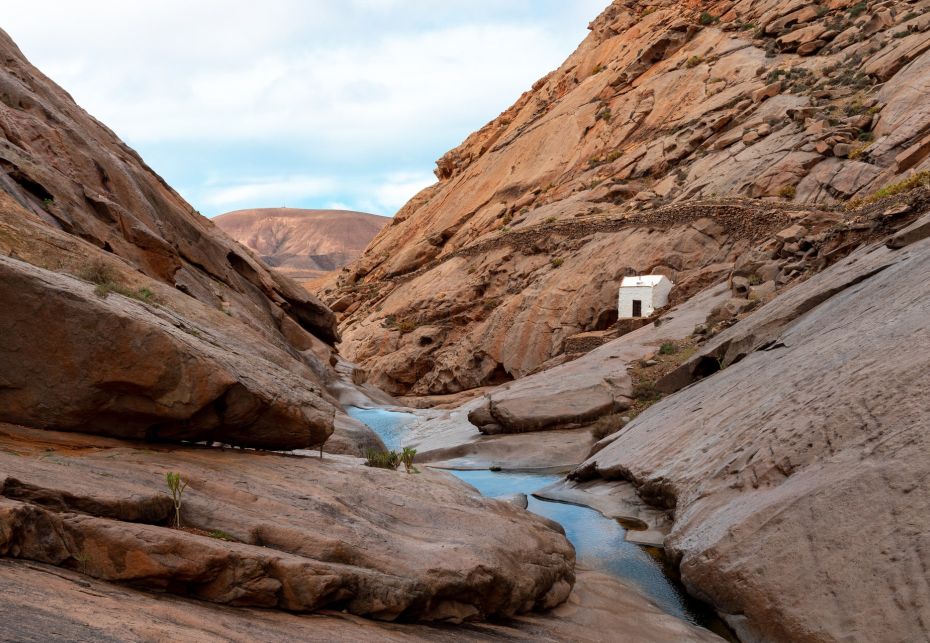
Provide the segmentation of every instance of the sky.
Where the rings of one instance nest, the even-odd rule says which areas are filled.
[[[204,215],[213,216],[230,210],[257,207],[351,208],[390,216],[418,191],[434,182],[435,160],[504,110],[539,78],[559,66],[587,34],[587,26],[610,0],[162,0],[156,1],[98,0],[32,0],[3,7],[2,25],[34,65],[68,91],[80,105],[111,128]]]

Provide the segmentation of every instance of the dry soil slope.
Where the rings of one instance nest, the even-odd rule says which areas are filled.
[[[749,211],[727,218],[705,211],[721,225],[688,225],[700,217],[703,205],[676,218],[656,215],[655,207],[730,197],[770,198],[797,209],[833,206],[930,166],[930,115],[925,98],[930,88],[930,2],[859,2],[836,0],[821,4],[801,1],[657,2],[615,2],[591,24],[591,33],[560,68],[539,81],[509,109],[438,161],[438,182],[411,200],[352,267],[319,292],[342,314],[343,351],[370,372],[378,384],[396,393],[445,393],[520,377],[559,353],[567,336],[608,324],[618,278],[628,271],[659,271],[696,286],[707,282],[752,239],[754,231],[732,225],[752,218],[763,227],[770,213]],[[610,232],[594,224],[606,219],[619,222]],[[626,230],[619,225],[635,214]]]
[[[256,252],[266,264],[299,281],[315,279],[330,271],[337,270],[359,257],[370,242],[391,219],[387,217],[354,211],[287,208],[261,208],[234,211],[215,217],[213,222],[234,239]]]

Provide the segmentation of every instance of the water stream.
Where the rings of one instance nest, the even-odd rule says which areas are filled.
[[[661,564],[644,549],[625,540],[625,529],[617,522],[587,507],[538,499],[532,496],[533,492],[559,480],[562,476],[514,472],[495,472],[487,470],[449,471],[479,490],[483,496],[492,497],[521,493],[528,495],[528,510],[558,522],[564,527],[567,537],[575,547],[577,560],[583,567],[611,574],[638,586],[658,605],[667,612],[692,623],[705,624],[705,619],[679,588],[666,575]],[[410,414],[382,410],[348,407],[347,412],[373,429],[382,439],[389,449],[400,449],[409,424],[415,417]]]

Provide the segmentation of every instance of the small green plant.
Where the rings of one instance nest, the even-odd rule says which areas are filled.
[[[553,258],[550,262],[550,263],[553,268],[558,268],[562,266],[564,262],[564,259],[560,258]]]
[[[175,528],[180,529],[181,525],[180,513],[181,507],[182,495],[188,486],[188,482],[182,480],[179,473],[173,472],[167,472],[165,475],[166,481],[174,507],[174,513],[175,517],[174,524]]]
[[[660,347],[659,354],[664,355],[669,355],[673,354],[677,352],[677,348],[674,343],[670,342],[664,342]]]
[[[690,69],[698,66],[704,62],[704,57],[695,55],[690,57],[686,62],[686,67]]]
[[[753,274],[748,277],[748,282],[750,286],[757,286],[762,283],[762,279],[758,274]]]
[[[632,392],[633,398],[642,402],[655,402],[661,398],[661,394],[655,387],[654,381],[644,381],[635,386]]]
[[[507,233],[511,231],[511,227],[507,225],[505,225],[501,227],[500,230],[502,233]]]
[[[554,223],[557,221],[557,217],[553,216],[548,216],[544,221],[545,223],[550,224]]]
[[[212,538],[229,542],[236,542],[236,538],[230,534],[224,531],[220,530],[211,530],[207,535]]]
[[[400,460],[404,466],[406,473],[419,473],[413,463],[417,450],[410,447],[403,447],[402,453],[400,455]]]
[[[400,466],[401,462],[400,455],[395,451],[381,451],[374,449],[366,449],[366,460],[365,465],[370,467],[395,470]]]
[[[699,23],[703,26],[708,26],[718,21],[718,18],[706,11],[705,11],[700,14],[699,19]]]
[[[598,121],[602,120],[608,122],[610,121],[612,114],[610,107],[606,107],[596,113],[595,120]]]
[[[785,185],[780,189],[778,194],[782,198],[788,200],[794,199],[796,195],[796,187],[792,185]]]
[[[868,7],[868,3],[865,1],[861,1],[851,7],[848,12],[852,18],[856,18],[866,11]]]
[[[54,198],[52,197],[47,197],[42,200],[44,206],[49,206],[54,203]]]

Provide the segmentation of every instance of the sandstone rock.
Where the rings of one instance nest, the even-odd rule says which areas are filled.
[[[778,95],[782,90],[782,83],[779,81],[770,84],[753,92],[752,97],[753,101],[758,103]]]
[[[137,449],[129,442],[1,425],[0,438],[0,554],[69,568],[99,579],[191,596],[210,602],[302,612],[331,607],[385,620],[483,618],[554,607],[568,597],[573,579],[573,548],[551,522],[507,504],[481,498],[452,476],[424,471],[417,475],[364,467],[358,460],[326,455],[323,459],[192,447]],[[189,485],[183,496],[181,522],[197,533],[163,527],[173,507],[162,490],[165,470],[176,470]],[[477,532],[467,526],[481,524]]]
[[[799,224],[795,224],[778,232],[775,236],[781,243],[789,243],[794,242],[805,236],[808,232],[807,228]]]
[[[327,640],[380,641],[395,643],[435,641],[437,626],[390,623],[361,618],[335,611],[306,615],[251,608],[235,608],[203,602],[187,601],[167,595],[150,594],[131,588],[99,582],[69,571],[34,563],[0,560],[0,582],[6,590],[0,609],[5,635],[14,640],[48,640],[55,637],[83,643],[133,640],[216,640],[240,642],[290,640]],[[527,615],[506,624],[469,623],[465,628],[441,627],[443,640],[458,643],[500,640],[551,643],[569,640],[596,643],[622,632],[634,639],[665,642],[721,640],[713,634],[663,612],[631,586],[602,574],[580,571],[577,584],[565,608],[552,615]]]
[[[930,246],[926,239],[912,243],[905,252],[870,246],[792,289],[714,339],[694,362],[721,359],[725,368],[661,401],[631,422],[617,438],[585,464],[606,479],[620,478],[634,482],[642,496],[675,506],[676,521],[666,545],[682,554],[681,571],[686,585],[727,612],[741,637],[758,640],[835,640],[850,636],[867,640],[912,640],[924,637],[923,617],[930,603],[921,571],[923,553],[912,553],[912,542],[928,529],[926,440],[922,420],[930,410],[923,383],[929,372],[925,273],[930,267]],[[907,337],[908,350],[901,351],[900,337]]]

